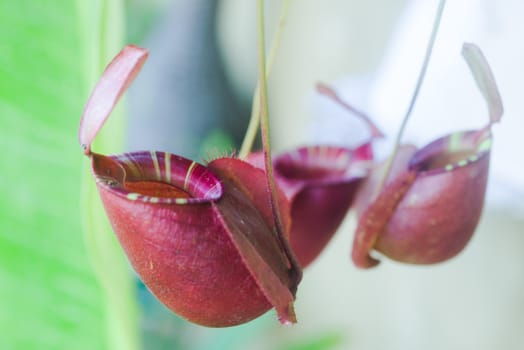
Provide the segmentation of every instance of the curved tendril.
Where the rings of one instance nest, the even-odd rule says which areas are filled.
[[[242,144],[239,153],[239,159],[245,159],[251,151],[257,134],[260,123],[260,79],[257,83],[253,97],[252,108],[249,124]],[[266,69],[266,79],[268,76],[272,68],[276,55],[277,50],[280,45],[282,35],[288,13],[291,0],[285,0],[281,9],[278,28],[273,37]]]
[[[401,140],[405,130],[419,93],[427,70],[440,24],[446,0],[440,0],[438,7],[431,34],[427,47],[422,67],[418,77],[417,83],[406,113],[404,117],[396,137],[393,150],[391,155],[388,159],[382,178],[378,187],[377,188],[377,194],[383,189],[392,167],[393,162],[399,149]]]

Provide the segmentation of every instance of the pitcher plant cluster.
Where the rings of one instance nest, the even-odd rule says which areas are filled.
[[[361,268],[370,268],[380,263],[373,251],[397,261],[414,264],[432,264],[451,259],[466,246],[476,228],[483,208],[492,140],[491,126],[502,117],[502,104],[492,73],[481,51],[473,44],[463,44],[463,54],[489,107],[488,123],[477,130],[459,131],[442,137],[419,149],[413,146],[398,144],[387,161],[375,163],[372,148],[373,140],[385,136],[368,117],[345,102],[327,85],[319,84],[316,91],[345,107],[349,113],[363,119],[369,127],[371,138],[356,148],[316,145],[303,147],[272,157],[269,143],[264,50],[260,49],[260,94],[256,99],[260,103],[263,150],[251,153],[244,158],[229,156],[214,158],[205,164],[161,151],[142,151],[113,155],[98,154],[91,150],[92,142],[117,103],[147,59],[148,50],[132,45],[126,46],[107,66],[86,104],[80,123],[79,140],[92,165],[92,173],[111,225],[131,265],[152,293],[172,311],[192,322],[209,327],[225,327],[245,323],[274,308],[282,325],[297,322],[293,305],[304,268],[317,258],[339,227],[349,210],[355,208],[358,219],[351,255],[354,264]]]

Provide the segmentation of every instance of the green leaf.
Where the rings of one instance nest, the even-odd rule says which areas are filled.
[[[76,137],[79,119],[90,88],[101,69],[102,62],[121,47],[121,1],[1,0],[0,6],[0,145],[3,153],[0,159],[0,283],[0,349],[137,349],[137,313],[129,271],[109,229],[97,230],[97,240],[89,234],[82,236],[80,189],[83,163],[85,174],[87,160],[83,159]],[[99,227],[104,225],[97,214],[85,221]],[[109,291],[100,282],[112,279],[113,283]],[[103,279],[98,279],[90,260],[97,263],[99,275]],[[93,188],[82,191],[92,198],[95,203]],[[121,137],[109,143],[121,145]],[[122,119],[114,118],[113,124],[122,123]],[[89,242],[90,259],[84,241]]]
[[[91,173],[89,161],[85,159],[83,164],[82,189],[82,197],[83,228],[88,254],[102,288],[106,313],[106,332],[108,333],[109,349],[133,350],[139,348],[138,306],[132,278],[127,261],[113,233],[102,205]],[[80,24],[84,54],[86,58],[84,68],[87,89],[91,90],[101,75],[105,67],[124,45],[123,18],[124,14],[122,0],[77,0],[80,17]],[[95,140],[94,147],[99,152],[114,153],[121,150],[123,144],[125,123],[122,108],[117,107]],[[88,93],[86,93],[83,103],[87,102]]]
[[[198,159],[208,160],[217,158],[221,156],[229,155],[233,153],[234,145],[234,141],[232,137],[228,134],[222,130],[218,129],[213,129],[207,136],[200,145],[199,153]]]
[[[328,332],[330,333],[323,334],[315,338],[303,339],[299,341],[289,345],[282,347],[282,350],[329,350],[333,349],[338,348],[344,343],[344,338],[342,334],[334,332]]]

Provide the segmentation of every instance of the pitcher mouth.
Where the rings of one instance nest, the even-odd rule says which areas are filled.
[[[360,173],[352,172],[347,172],[355,158],[351,149],[333,146],[311,146],[309,147],[303,147],[283,154],[275,158],[274,166],[279,175],[285,179],[291,181],[329,182],[347,178],[351,178],[365,176],[365,172]]]
[[[485,157],[489,154],[491,147],[491,137],[490,133],[482,134],[477,130],[454,133],[450,135],[442,137],[432,142],[416,152],[411,159],[409,163],[410,170],[417,170],[423,175],[433,174],[455,170],[476,162]]]
[[[191,204],[211,202],[220,199],[223,193],[223,185],[219,178],[203,165],[185,158],[165,152],[147,151],[136,152],[110,156],[92,153],[92,168],[97,184],[120,196],[124,197],[129,200],[165,204]]]

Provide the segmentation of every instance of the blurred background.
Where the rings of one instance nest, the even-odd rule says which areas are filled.
[[[447,4],[428,73],[404,139],[421,146],[448,132],[484,126],[487,120],[486,106],[459,52],[464,41],[476,42],[484,51],[499,84],[506,111],[501,124],[494,127],[494,144],[486,205],[478,230],[464,252],[446,263],[425,267],[404,265],[387,260],[371,271],[356,270],[349,257],[355,220],[352,212],[319,259],[306,270],[296,298],[297,326],[280,327],[273,311],[250,323],[226,329],[210,329],[189,324],[161,306],[133,274],[107,226],[76,138],[79,119],[90,91],[105,65],[128,42],[150,48],[150,57],[127,96],[97,139],[96,151],[107,153],[146,149],[164,150],[203,161],[211,151],[238,149],[247,125],[257,73],[256,12],[254,0],[94,0],[60,1],[0,0],[0,176],[0,349],[274,349],[278,350],[347,349],[522,349],[524,345],[524,177],[523,155],[524,108],[520,94],[523,77],[524,46],[522,42],[524,3],[518,1],[466,0]],[[365,127],[313,90],[317,81],[329,82],[349,102],[370,114],[388,137],[375,146],[379,157],[387,156],[414,87],[438,3],[434,0],[324,0],[293,0],[269,83],[271,134],[275,153],[301,145],[324,143],[354,146],[367,137]],[[281,1],[270,0],[266,2],[266,29],[268,42],[277,27]]]

